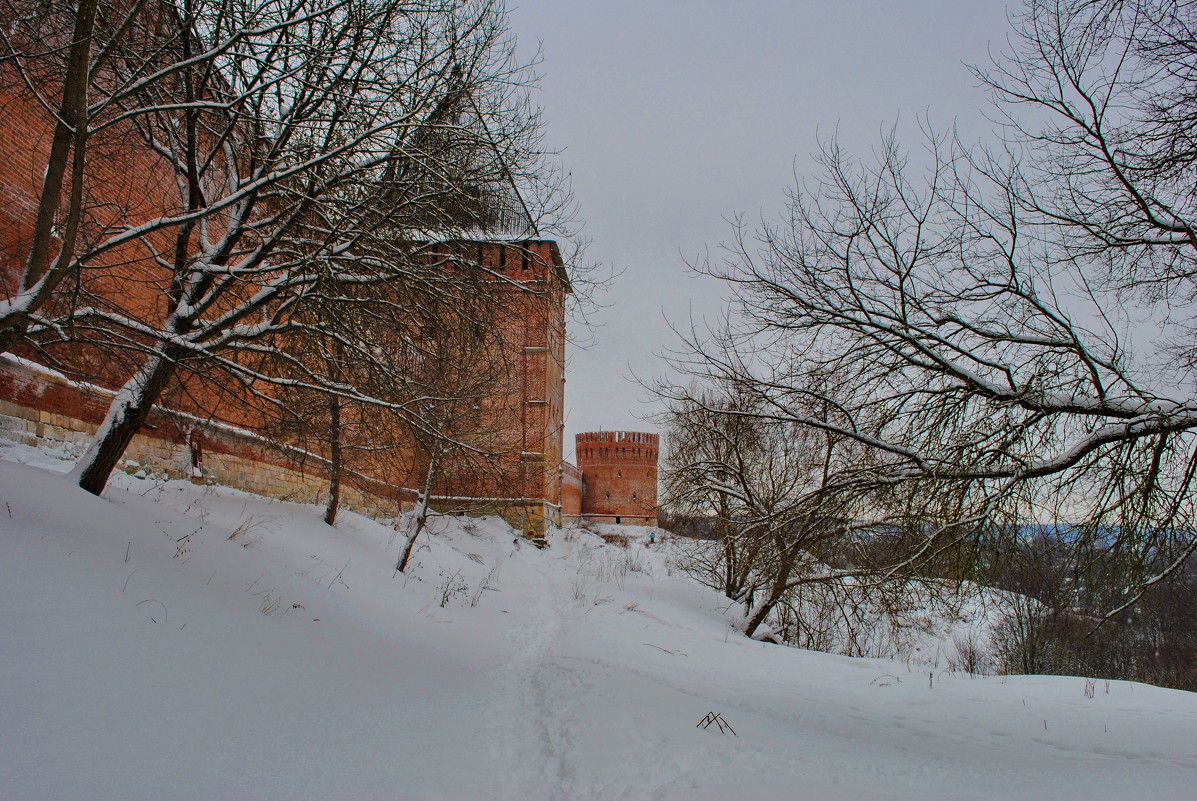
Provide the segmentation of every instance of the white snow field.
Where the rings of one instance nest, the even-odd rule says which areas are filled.
[[[320,509],[220,489],[117,475],[102,500],[88,495],[55,474],[69,465],[31,448],[7,447],[0,478],[0,799],[26,799],[546,799],[1191,799],[1197,796],[1197,695],[1123,682],[1089,682],[1079,677],[967,677],[885,660],[853,659],[758,643],[730,633],[720,596],[667,569],[662,546],[619,548],[579,530],[553,533],[548,550],[531,548],[499,521],[441,520],[416,554],[408,577],[392,572],[400,543],[393,528],[346,512],[334,531],[320,522]],[[736,732],[695,726],[708,713],[718,713]]]

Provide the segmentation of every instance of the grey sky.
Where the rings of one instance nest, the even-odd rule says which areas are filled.
[[[743,213],[749,222],[776,217],[795,174],[809,170],[818,138],[836,132],[849,149],[865,153],[897,117],[908,134],[926,112],[938,128],[957,122],[966,138],[978,138],[990,127],[980,115],[987,98],[961,63],[987,63],[989,48],[1002,49],[1007,30],[1004,0],[775,1],[587,0],[513,0],[512,24],[526,55],[543,45],[541,100],[549,141],[572,176],[593,258],[622,272],[607,294],[590,349],[571,349],[566,394],[566,454],[572,454],[574,433],[602,428],[652,430],[642,391],[625,376],[659,376],[666,367],[653,355],[675,341],[664,319],[681,323],[719,313],[722,287],[686,274],[685,263],[729,236],[728,217]]]

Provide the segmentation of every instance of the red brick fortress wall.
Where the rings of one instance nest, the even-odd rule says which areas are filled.
[[[584,521],[650,525],[656,524],[659,436],[651,433],[614,431],[583,433],[576,436],[576,457],[583,476],[582,506],[581,513]]]
[[[444,244],[464,263],[475,263],[501,277],[495,300],[501,306],[493,322],[500,352],[492,354],[497,370],[489,394],[478,407],[478,425],[487,432],[486,446],[494,453],[491,463],[502,468],[478,474],[455,474],[451,468],[434,488],[434,495],[505,499],[508,519],[533,536],[543,535],[546,523],[561,524],[563,431],[565,368],[565,303],[569,287],[558,245],[552,240],[528,240],[515,242],[482,242],[466,241]],[[469,497],[460,499],[469,509]]]
[[[156,408],[125,454],[119,468],[131,473],[140,470],[148,474],[218,483],[254,493],[307,503],[322,503],[327,499],[328,477],[327,462],[322,456],[269,440],[250,431],[168,409]],[[49,446],[62,455],[78,455],[87,444],[112,401],[113,391],[91,384],[76,382],[34,363],[0,353],[0,442]],[[377,517],[392,517],[413,505],[418,492],[369,476],[356,473],[343,476],[342,503],[349,509]]]
[[[530,240],[515,242],[455,242],[442,245],[451,261],[457,255],[466,264],[477,263],[502,276],[506,291],[497,296],[502,308],[497,318],[497,369],[487,395],[468,413],[485,434],[478,447],[489,449],[485,471],[470,470],[468,465],[447,464],[433,489],[433,503],[442,510],[484,514],[498,512],[530,536],[542,536],[547,523],[561,525],[562,503],[568,500],[576,510],[581,485],[565,486],[562,473],[565,348],[565,298],[569,288],[558,247],[553,241]],[[204,477],[254,492],[301,498],[310,503],[324,502],[324,441],[309,442],[310,454],[282,442],[270,443],[265,420],[251,407],[213,398],[198,408],[160,408],[153,413],[126,462],[141,461],[137,453],[165,442],[160,467],[173,477],[182,477],[186,459],[174,452],[185,445],[193,428],[203,430],[203,446],[210,457],[223,454],[239,459],[248,477],[280,467],[296,487],[276,489],[240,480],[235,471],[204,471]],[[87,375],[87,363],[77,365],[84,381],[50,378],[33,363],[23,366],[0,355],[0,428],[21,427],[19,441],[54,440],[85,438],[92,434],[112,403],[113,383]],[[365,456],[346,460],[346,468],[375,495],[407,500],[421,483],[427,462],[414,451],[382,462]],[[231,428],[244,433],[230,439],[213,434]],[[307,462],[295,470],[295,453]],[[462,436],[470,438],[469,421]]]
[[[495,290],[486,300],[496,308],[484,348],[496,368],[487,388],[460,390],[474,403],[463,411],[463,429],[450,436],[471,446],[474,457],[458,456],[442,466],[433,490],[435,504],[447,510],[486,513],[499,511],[528,534],[542,534],[547,523],[559,524],[565,493],[561,476],[565,366],[565,307],[569,281],[558,245],[551,240],[493,240],[484,241],[412,242],[413,252],[424,252],[447,272],[483,270]],[[206,369],[201,375],[179,375],[136,441],[162,454],[160,461],[167,473],[187,467],[187,445],[194,431],[202,431],[205,453],[239,459],[249,472],[278,468],[310,490],[303,470],[319,476],[328,448],[319,436],[300,437],[278,430],[276,412],[259,398],[274,391],[260,385],[248,393],[217,370]],[[116,358],[85,336],[41,350],[17,349],[16,354],[55,367],[57,378],[18,362],[0,366],[0,435],[9,426],[20,441],[35,441],[57,433],[78,441],[92,434],[137,358]],[[5,62],[0,62],[0,302],[15,293],[29,243],[53,128],[53,118]],[[91,137],[86,180],[90,235],[138,226],[179,209],[182,202],[172,169],[151,150],[141,145],[130,125],[113,124]],[[165,231],[127,244],[90,261],[79,277],[95,295],[155,328],[166,314],[164,302],[172,277],[152,256],[173,251],[173,232]],[[371,448],[345,450],[345,467],[371,486],[380,484],[383,496],[409,497],[408,488],[423,486],[428,459],[415,442],[399,444],[382,459]],[[289,455],[299,453],[307,464],[291,471]],[[54,105],[55,87],[41,89]],[[219,432],[241,431],[230,440]],[[224,481],[212,469],[203,474]]]
[[[583,476],[579,468],[569,462],[562,462],[561,469],[561,511],[563,517],[576,521],[581,516],[583,487],[584,483]]]

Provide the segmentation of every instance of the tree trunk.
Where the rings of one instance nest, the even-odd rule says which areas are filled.
[[[338,512],[341,494],[342,470],[342,447],[341,400],[334,396],[329,396],[329,408],[330,420],[329,427],[330,449],[330,494],[324,518],[325,523],[330,526],[334,526]]]
[[[20,343],[29,327],[31,320],[29,313],[23,309],[6,311],[0,322],[0,353],[6,353]]]
[[[69,263],[81,211],[83,169],[86,140],[86,105],[90,74],[89,63],[98,0],[80,0],[76,12],[75,25],[62,96],[47,161],[27,258],[15,301],[20,301],[8,309],[0,320],[0,352],[7,352],[22,339],[31,322],[31,314],[43,303],[65,272],[62,268]],[[55,267],[55,275],[48,276],[43,286],[35,288],[46,272],[64,180],[73,145],[74,149],[70,208],[64,226],[67,234],[60,243],[61,251]]]
[[[396,572],[404,572],[418,537],[425,525],[429,510],[429,499],[438,461],[437,457],[431,457],[424,487],[418,500],[414,515],[411,532],[408,537],[401,555],[396,567]]]
[[[748,614],[748,618],[744,628],[744,635],[750,638],[754,635],[756,631],[765,621],[776,604],[776,600],[771,596],[767,600],[755,607],[755,609],[750,608]]]
[[[769,616],[781,600],[789,585],[789,578],[800,552],[798,541],[788,548],[784,548],[784,541],[779,537],[774,541],[780,561],[775,570],[766,599],[754,607],[751,599],[748,603],[748,610],[744,634],[751,638],[760,626],[765,623]]]
[[[169,350],[151,357],[121,389],[114,399],[107,414],[88,447],[70,474],[80,487],[98,496],[103,490],[111,473],[125,452],[131,440],[145,421],[162,391],[177,369],[175,358],[180,355]]]

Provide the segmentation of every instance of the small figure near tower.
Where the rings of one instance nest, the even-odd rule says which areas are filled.
[[[659,436],[651,433],[614,431],[581,433],[576,436],[576,460],[582,475],[581,519],[586,522],[632,525],[657,525],[657,467]]]

